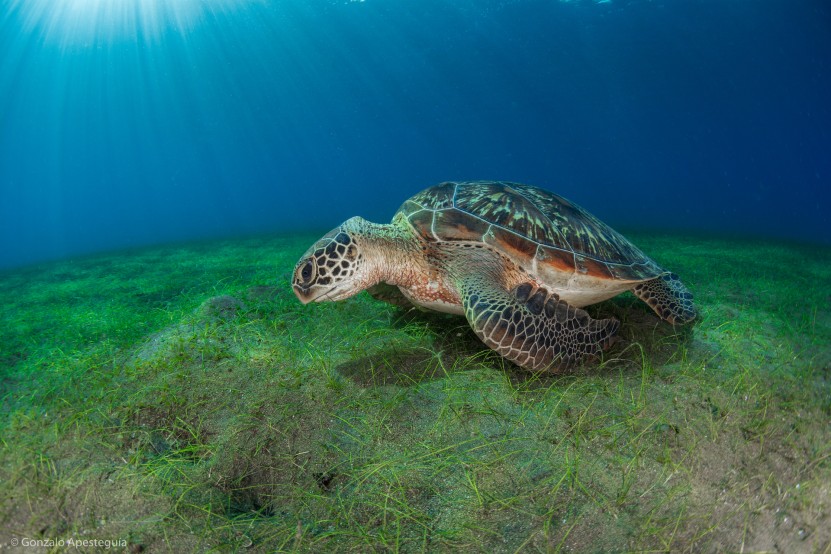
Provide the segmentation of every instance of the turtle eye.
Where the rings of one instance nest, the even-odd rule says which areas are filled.
[[[313,277],[314,271],[314,262],[309,258],[298,271],[298,275],[302,283],[309,283]]]

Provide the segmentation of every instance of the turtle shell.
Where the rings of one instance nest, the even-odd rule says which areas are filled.
[[[479,182],[447,182],[422,191],[405,202],[396,214],[407,219],[415,231],[427,241],[483,242],[501,251],[523,267],[531,269],[581,274],[601,279],[639,281],[653,278],[662,273],[661,268],[624,237],[579,206],[557,195],[535,187],[516,183],[483,181]]]

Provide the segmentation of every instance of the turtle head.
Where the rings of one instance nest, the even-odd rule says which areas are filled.
[[[300,301],[305,304],[314,301],[335,301],[347,298],[374,284],[368,274],[366,248],[368,242],[362,232],[370,223],[359,217],[353,217],[321,238],[308,249],[295,266],[293,277],[293,290]]]

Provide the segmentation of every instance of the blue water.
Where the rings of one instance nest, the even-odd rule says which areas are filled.
[[[529,0],[339,0],[3,0],[0,4],[0,268],[127,246],[285,230],[326,230],[355,214],[385,222],[408,195],[443,180],[505,179],[542,186],[578,202],[616,228],[685,230],[831,243],[831,4],[824,0],[587,1]]]

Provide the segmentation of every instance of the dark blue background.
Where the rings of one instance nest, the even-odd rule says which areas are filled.
[[[299,229],[329,229],[354,214],[385,222],[407,196],[442,180],[507,179],[543,186],[578,202],[615,227],[648,229],[690,229],[718,235],[739,234],[831,243],[829,218],[831,174],[831,5],[821,0],[559,2],[555,0],[368,0],[364,2],[219,0],[7,0],[0,10],[0,265],[6,267],[111,248],[196,238]]]

